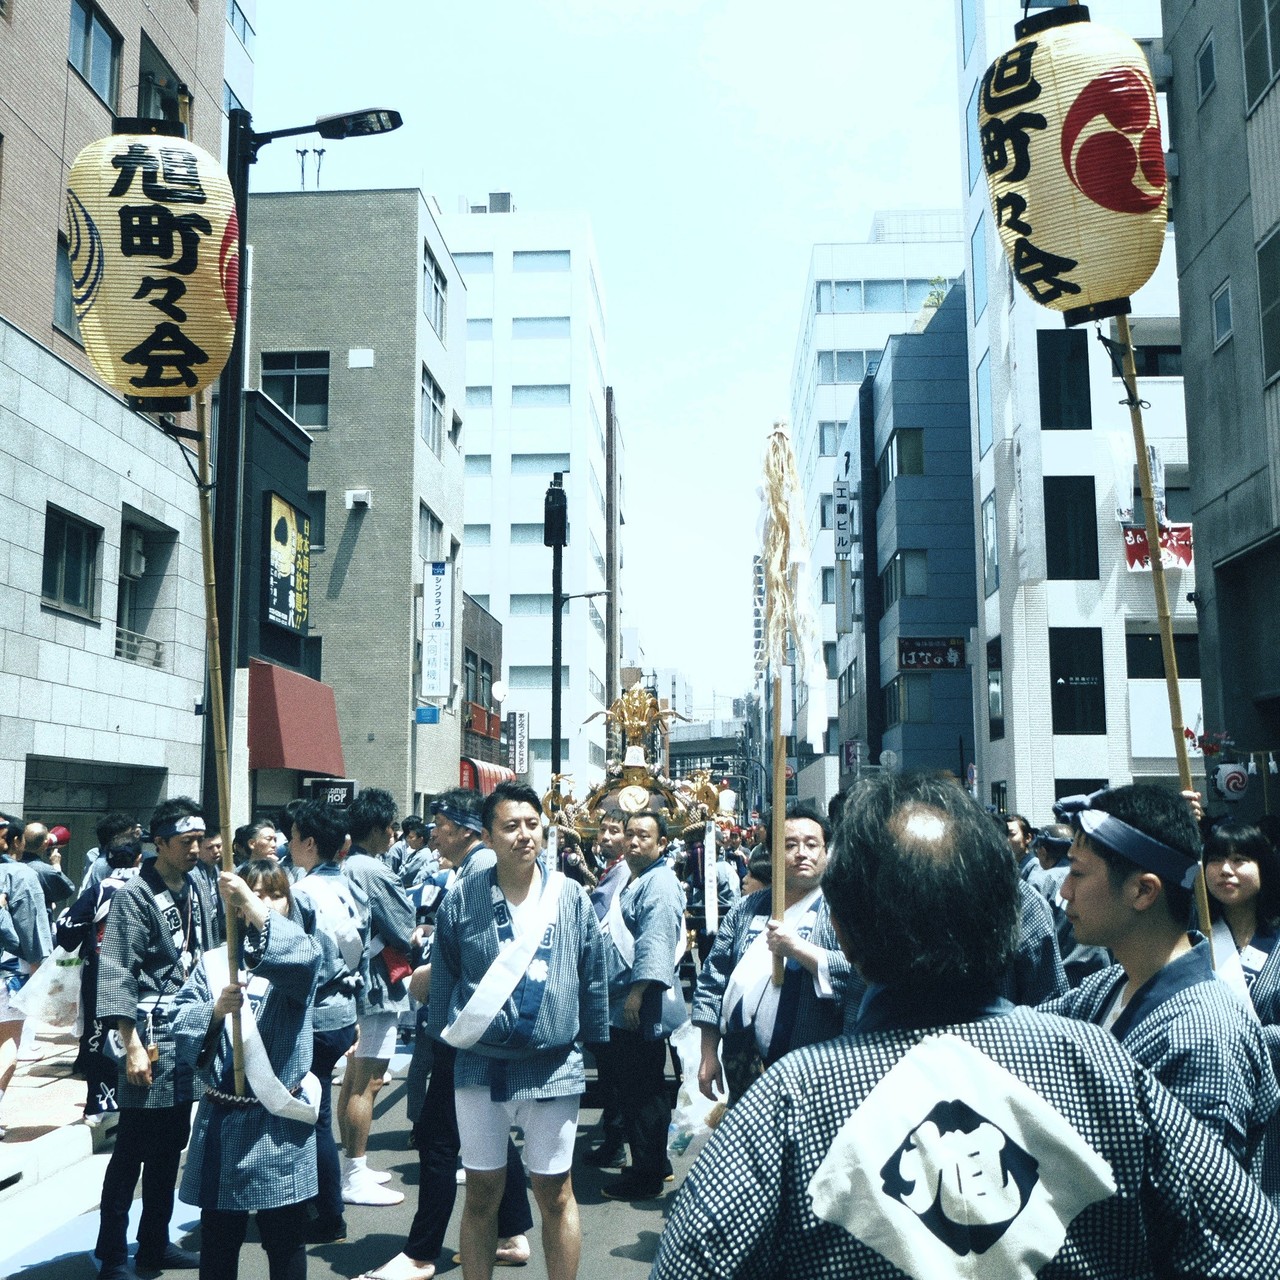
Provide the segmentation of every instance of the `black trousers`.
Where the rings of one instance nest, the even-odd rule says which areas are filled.
[[[420,1163],[418,1205],[403,1252],[416,1261],[434,1262],[439,1256],[455,1202],[457,1190],[456,1172],[460,1146],[454,1098],[454,1068],[457,1051],[441,1042],[434,1043],[434,1064],[421,1111],[413,1130]],[[498,1235],[500,1239],[528,1232],[533,1224],[523,1165],[510,1138],[507,1147],[507,1178],[498,1213]]]
[[[305,1212],[303,1205],[296,1204],[274,1209],[257,1210],[257,1225],[262,1246],[267,1255],[269,1280],[306,1280],[307,1262],[304,1236]],[[244,1211],[230,1211],[205,1208],[201,1210],[201,1246],[199,1280],[237,1280],[240,1250],[245,1238],[249,1214]]]
[[[103,1179],[99,1231],[94,1254],[104,1265],[121,1264],[127,1260],[127,1228],[130,1209],[140,1174],[142,1181],[142,1213],[138,1230],[139,1255],[151,1260],[159,1259],[169,1244],[169,1223],[172,1216],[180,1158],[190,1133],[190,1102],[169,1108],[125,1108],[120,1111],[115,1136],[115,1146]]]
[[[601,1148],[611,1149],[622,1145],[626,1137],[621,1101],[617,1085],[617,1075],[610,1044],[606,1042],[602,1044],[592,1044],[590,1048],[595,1060],[597,1075],[597,1084],[601,1107]]]
[[[665,1067],[668,1041],[664,1039],[647,1040],[641,1032],[612,1027],[608,1055],[611,1060],[620,1102],[626,1137],[631,1149],[631,1177],[637,1182],[655,1185],[661,1184],[666,1166],[666,1147],[671,1108],[665,1082]]]
[[[343,1217],[344,1211],[341,1190],[341,1166],[332,1123],[332,1074],[337,1062],[356,1040],[356,1025],[336,1030],[314,1032],[312,1070],[320,1084],[320,1096],[316,1135],[318,1191],[314,1204],[318,1220],[328,1225],[334,1224]]]

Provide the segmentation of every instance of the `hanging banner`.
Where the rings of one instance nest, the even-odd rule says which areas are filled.
[[[452,627],[452,566],[450,562],[429,562],[426,566],[423,591],[422,662],[421,696],[428,698],[449,698],[451,691],[452,670],[451,651]]]
[[[1167,569],[1190,569],[1193,565],[1193,526],[1189,524],[1166,525],[1160,529],[1160,541],[1163,567]],[[1129,572],[1150,572],[1151,566],[1147,536],[1145,527],[1140,525],[1125,525],[1124,530],[1126,564]]]
[[[279,495],[273,492],[268,495],[267,526],[266,534],[269,551],[266,585],[268,622],[299,633],[304,629],[309,610],[309,518]]]

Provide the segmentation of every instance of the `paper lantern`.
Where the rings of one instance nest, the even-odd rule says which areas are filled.
[[[1129,311],[1128,298],[1149,279],[1161,256],[1167,217],[1167,185],[1155,88],[1139,45],[1124,33],[1090,23],[1087,7],[1076,5],[1047,11],[1016,24],[1017,44],[995,60],[984,76],[980,96],[980,140],[996,226],[1016,279],[1036,302],[1066,314],[1067,325]]]
[[[229,357],[235,333],[239,272],[239,230],[232,187],[222,166],[203,149],[180,137],[119,134],[89,144],[77,157],[71,169],[67,193],[72,295],[86,352],[100,377],[127,397],[143,401],[146,409],[186,408],[188,397],[215,382]]]

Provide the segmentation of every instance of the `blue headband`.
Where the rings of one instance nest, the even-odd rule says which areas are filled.
[[[1090,808],[1081,810],[1073,815],[1085,835],[1143,870],[1152,872],[1167,881],[1179,884],[1186,890],[1193,887],[1199,868],[1199,861],[1155,839],[1108,813]]]
[[[445,817],[457,826],[479,833],[484,829],[480,815],[438,800],[431,803],[430,808],[432,814]]]

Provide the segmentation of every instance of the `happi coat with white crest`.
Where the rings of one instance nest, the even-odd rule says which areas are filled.
[[[308,1200],[317,1194],[317,1174],[314,1124],[271,1114],[258,1102],[239,1106],[216,1102],[206,1095],[201,1101],[194,1122],[179,1194],[182,1201],[203,1208],[242,1212],[278,1208]],[[246,996],[276,1079],[289,1091],[297,1091],[310,1067],[313,1047],[312,998],[322,959],[321,945],[303,929],[297,904],[291,918],[270,912],[264,930],[244,927],[242,982],[247,975]],[[234,1094],[231,1018],[224,1019],[212,1056],[202,1063],[215,1000],[222,989],[212,990],[205,965],[198,965],[175,1002],[175,1029],[179,1060],[189,1069],[197,1067],[200,1079],[225,1095]]]
[[[586,1085],[581,1043],[607,1040],[608,1015],[604,937],[583,887],[558,877],[549,883],[560,886],[549,948],[540,946],[526,972],[475,1044],[456,1050],[455,1087],[487,1087],[495,1101],[515,1101],[582,1094]],[[437,1040],[463,1009],[503,949],[517,943],[510,926],[500,931],[499,917],[509,917],[494,865],[458,877],[437,911],[427,1031]],[[548,885],[548,871],[539,863],[529,892],[540,895]]]

